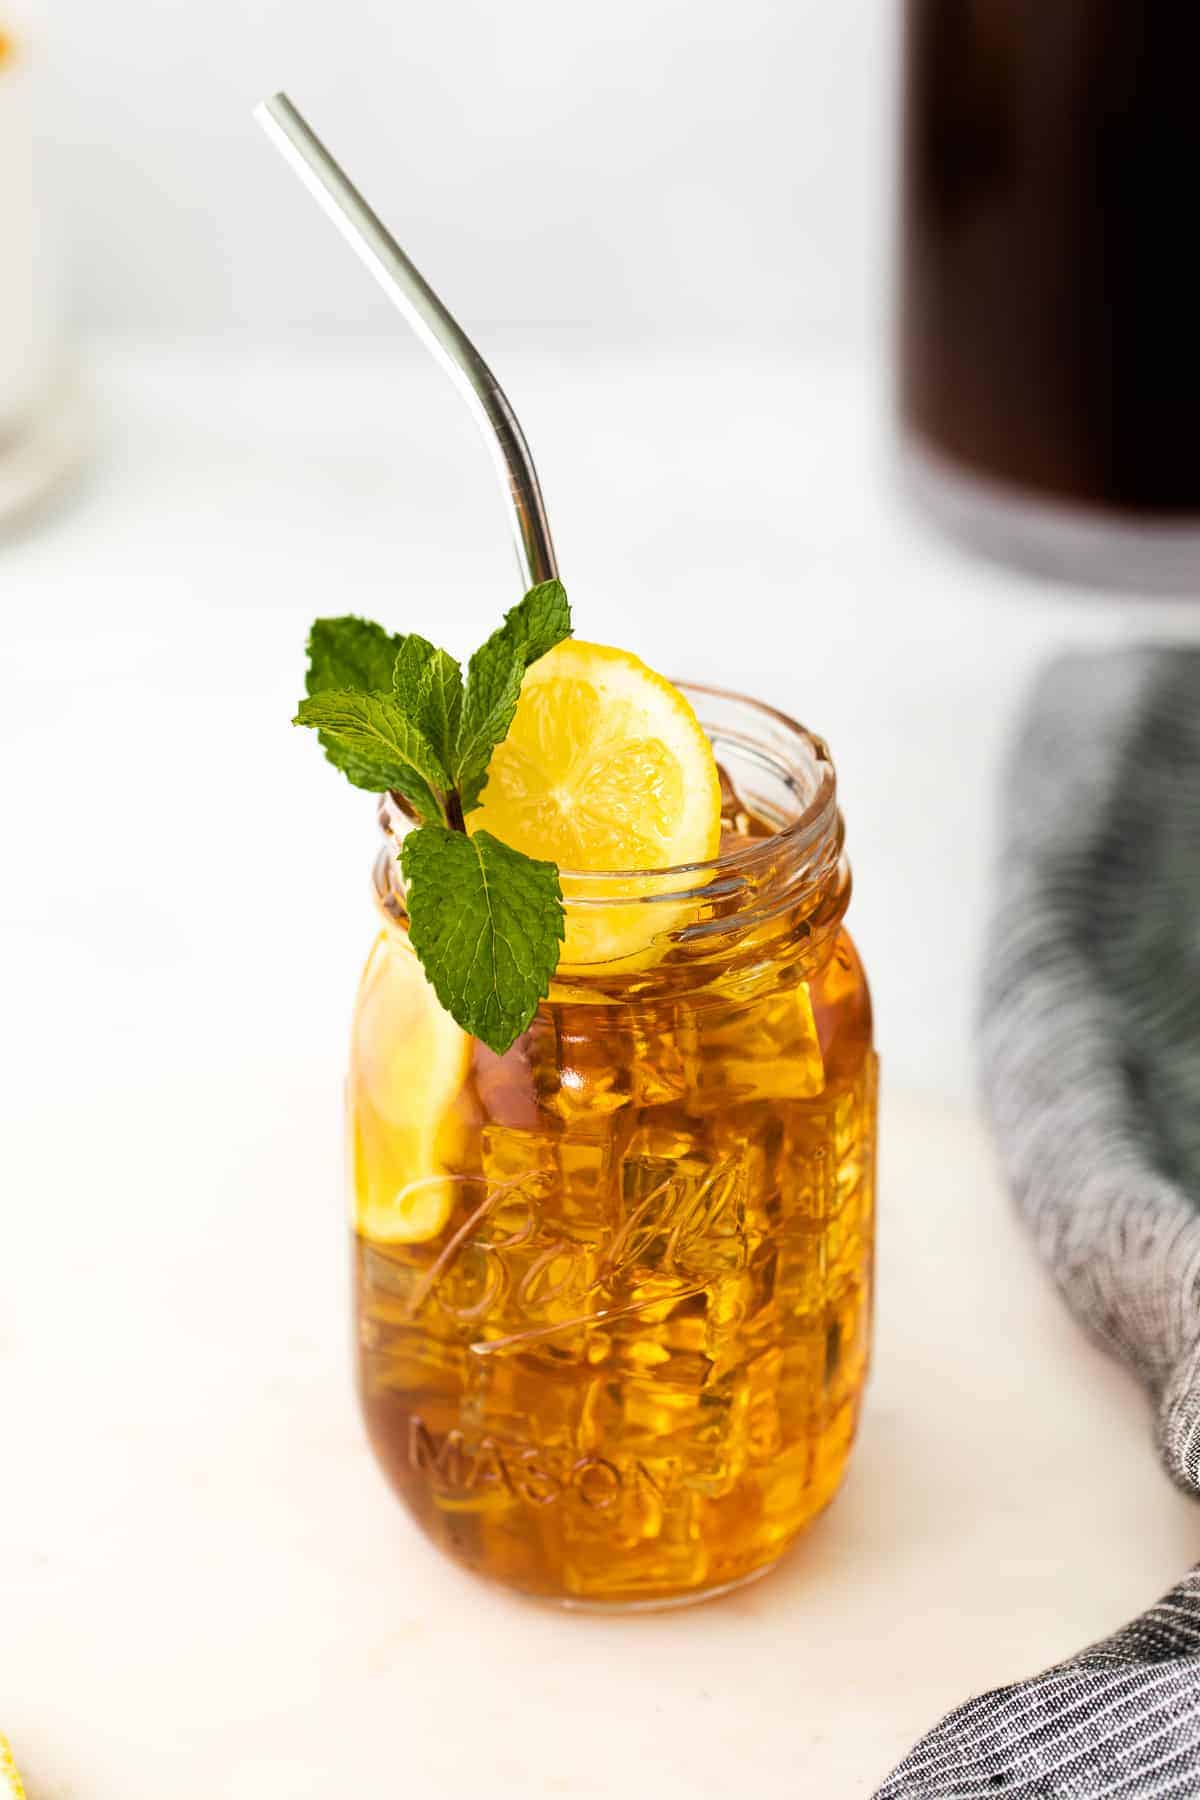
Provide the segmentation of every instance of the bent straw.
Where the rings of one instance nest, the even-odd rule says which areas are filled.
[[[483,432],[511,502],[517,555],[527,587],[557,575],[557,566],[539,481],[524,434],[506,397],[481,355],[286,95],[280,93],[254,107],[255,116],[270,139],[354,249],[375,278],[458,388]]]

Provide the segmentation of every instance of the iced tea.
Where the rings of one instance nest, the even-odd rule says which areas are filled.
[[[393,847],[382,856],[375,876],[384,921],[360,990],[349,1095],[354,1188],[360,1221],[423,1156],[426,1229],[409,1243],[354,1236],[361,1396],[372,1444],[391,1481],[427,1534],[463,1565],[531,1594],[584,1604],[661,1604],[717,1591],[766,1569],[837,1490],[854,1437],[871,1340],[876,1075],[868,991],[858,956],[840,921],[850,893],[830,762],[822,744],[765,709],[699,691],[694,698],[726,770],[723,849],[717,863],[666,884],[657,899],[662,927],[645,955],[561,969],[530,1029],[500,1058],[469,1039],[417,1141],[394,1084],[427,1078],[408,1061],[413,968]],[[564,882],[568,906],[607,907]]]

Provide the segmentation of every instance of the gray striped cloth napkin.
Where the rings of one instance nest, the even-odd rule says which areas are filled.
[[[1068,1305],[1082,1323],[1136,1372],[1154,1404],[1159,1453],[1171,1477],[1190,1492],[1200,1492],[1200,650],[1175,647],[1070,655],[1052,665],[1038,686],[1008,774],[1006,831],[985,973],[982,1021],[983,1085],[1017,1205]],[[1193,1800],[1200,1795],[1200,1573],[1197,1568],[1143,1617],[1045,1674],[970,1700],[924,1737],[879,1791],[876,1800],[1094,1800]],[[1080,1470],[1081,1500],[1093,1473]]]

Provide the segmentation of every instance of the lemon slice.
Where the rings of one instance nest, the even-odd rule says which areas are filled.
[[[453,1206],[455,1183],[447,1170],[446,1150],[455,1133],[452,1110],[467,1075],[472,1040],[442,1008],[407,940],[389,928],[381,935],[365,970],[356,1017],[348,1097],[350,1114],[356,1225],[362,1235],[380,1243],[418,1243],[433,1240],[444,1230]]]
[[[6,1800],[25,1800],[25,1790],[13,1760],[10,1747],[6,1739],[0,1733],[0,1795]]]
[[[493,754],[481,803],[468,821],[527,854],[556,862],[562,871],[626,871],[656,869],[708,860],[719,852],[722,796],[712,748],[689,702],[677,689],[629,652],[568,639],[531,665],[525,677],[514,721],[506,738]],[[644,903],[646,896],[687,885],[685,880],[572,884],[568,874],[563,881],[567,900],[599,892],[604,905],[568,907],[567,937],[561,961],[568,964],[625,959],[644,952],[652,939],[662,935],[670,908]]]

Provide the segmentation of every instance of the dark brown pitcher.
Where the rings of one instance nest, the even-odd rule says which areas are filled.
[[[1026,497],[1114,523],[1200,523],[1200,265],[1190,242],[1200,183],[1200,10],[1153,0],[906,0],[901,260],[900,407],[909,440],[947,468],[982,478],[1012,498]]]

